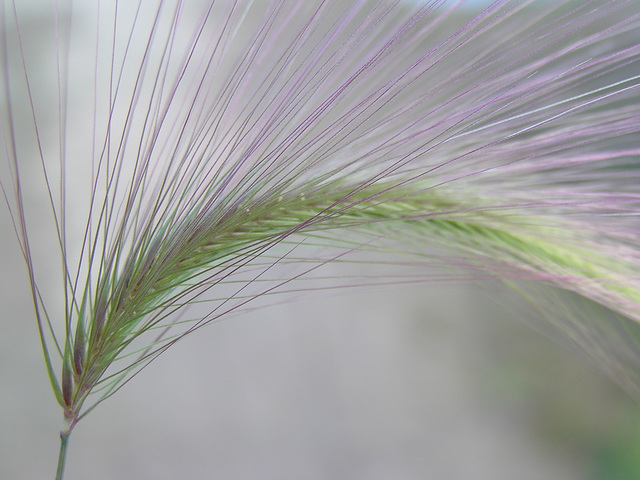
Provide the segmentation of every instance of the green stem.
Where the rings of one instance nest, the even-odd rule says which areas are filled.
[[[60,448],[58,463],[56,476],[56,480],[63,480],[65,463],[67,452],[69,437],[68,433],[61,432],[60,437],[61,441]]]

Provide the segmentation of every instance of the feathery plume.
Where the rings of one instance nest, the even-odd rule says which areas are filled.
[[[640,14],[632,1],[545,2],[496,0],[474,17],[458,2],[294,0],[198,2],[102,2],[72,7],[42,0],[51,17],[40,46],[32,46],[26,32],[29,13],[14,2],[0,2],[2,83],[3,192],[26,265],[46,367],[54,393],[65,414],[58,478],[62,478],[68,437],[79,420],[178,340],[201,327],[249,309],[254,299],[289,290],[291,282],[327,264],[361,250],[409,255],[421,281],[449,278],[499,278],[527,297],[529,284],[566,290],[601,305],[603,314],[584,320],[579,311],[551,312],[551,322],[584,346],[628,388],[639,393],[638,345],[623,339],[607,342],[605,350],[588,348],[622,323],[634,329],[640,320],[640,258],[638,174]],[[29,207],[35,194],[50,214],[46,241],[57,243],[61,268],[60,287],[55,295],[41,286],[45,252],[34,238],[35,218]],[[534,294],[530,302],[539,307],[543,300]]]

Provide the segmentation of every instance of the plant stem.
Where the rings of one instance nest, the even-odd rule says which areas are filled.
[[[69,437],[68,433],[62,431],[60,435],[61,442],[56,476],[56,480],[63,480],[64,474],[64,470],[67,452]]]

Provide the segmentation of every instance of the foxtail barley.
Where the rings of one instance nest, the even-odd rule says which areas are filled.
[[[392,282],[491,278],[506,282],[538,308],[547,308],[552,325],[580,344],[632,392],[639,393],[637,323],[640,319],[639,149],[640,11],[635,1],[542,2],[497,0],[475,16],[454,2],[239,0],[184,2],[87,2],[81,6],[43,0],[37,3],[50,17],[37,47],[25,29],[31,14],[14,1],[0,3],[2,84],[3,192],[26,265],[45,362],[54,395],[64,412],[58,479],[63,475],[68,438],[79,420],[185,335],[251,308],[255,299],[296,289],[291,282],[360,251],[370,251],[387,261],[409,264],[416,275],[384,280]],[[567,291],[601,305],[598,316],[533,294],[535,284]],[[59,289],[43,288],[47,251],[35,231],[58,247]],[[50,211],[49,224],[36,225],[33,202]]]

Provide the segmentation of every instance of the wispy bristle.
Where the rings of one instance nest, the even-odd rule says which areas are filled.
[[[291,283],[332,261],[346,261],[353,252],[394,250],[393,262],[410,264],[422,273],[399,275],[398,282],[447,278],[496,278],[513,285],[535,282],[588,299],[634,324],[640,321],[639,153],[640,113],[640,15],[627,0],[548,3],[497,1],[475,16],[446,2],[288,1],[173,2],[50,6],[52,46],[37,59],[26,41],[28,16],[17,4],[2,5],[0,59],[3,65],[1,130],[7,166],[2,185],[29,273],[43,347],[54,390],[72,424],[172,344],[202,326],[251,308],[251,300],[297,289]],[[47,313],[52,295],[40,288],[42,253],[34,254],[36,223],[25,207],[35,195],[51,215],[52,240],[60,255],[64,314]],[[620,355],[640,357],[640,346],[607,342],[606,353],[595,357],[623,368]],[[62,359],[62,387],[58,387],[48,351],[55,343]],[[573,333],[578,325],[560,314],[553,321]],[[55,71],[57,80],[43,82],[43,71]],[[97,21],[97,29],[81,28],[88,19]],[[99,393],[93,404],[84,405],[91,393]],[[58,138],[48,130],[57,121]],[[610,322],[604,314],[591,322]]]

